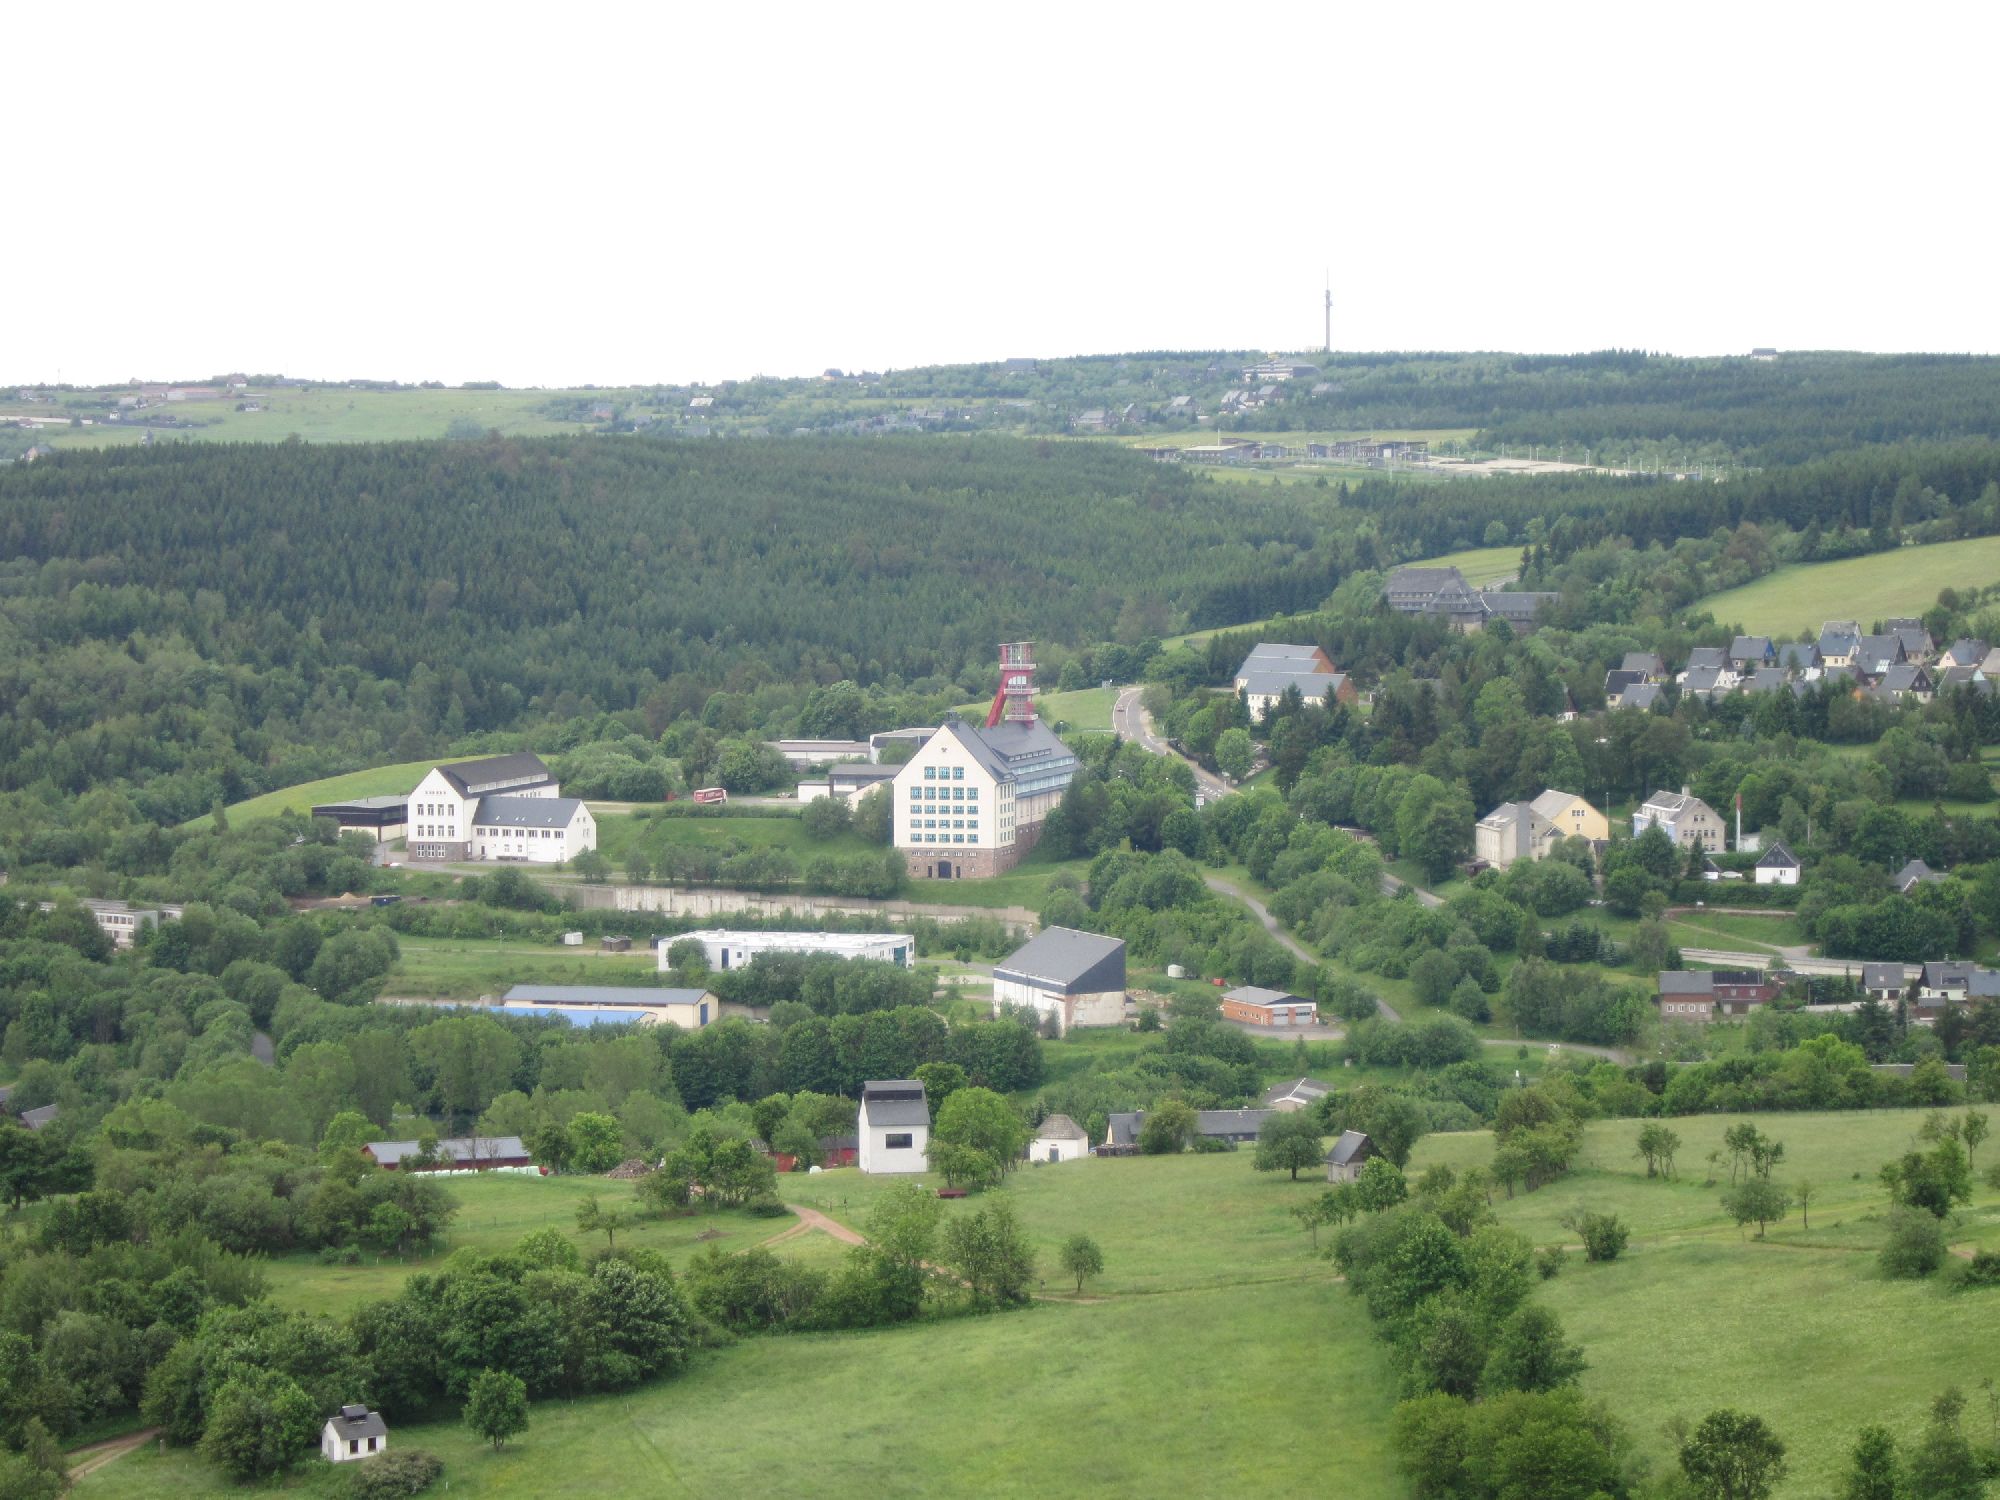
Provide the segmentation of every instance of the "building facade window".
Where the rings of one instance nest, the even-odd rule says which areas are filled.
[[[891,1133],[886,1135],[884,1141],[885,1149],[898,1150],[912,1149],[914,1144],[913,1133]]]

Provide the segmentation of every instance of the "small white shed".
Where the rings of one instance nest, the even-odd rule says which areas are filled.
[[[1036,1163],[1053,1163],[1078,1159],[1088,1154],[1089,1144],[1086,1134],[1071,1117],[1065,1114],[1052,1114],[1041,1122],[1029,1147],[1029,1160]]]
[[[335,1463],[364,1459],[387,1450],[387,1430],[383,1419],[364,1405],[353,1404],[344,1406],[324,1424],[321,1437],[321,1451],[324,1458]]]

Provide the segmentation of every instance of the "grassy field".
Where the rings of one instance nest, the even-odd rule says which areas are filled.
[[[1022,1167],[1007,1190],[1043,1263],[1048,1299],[1019,1314],[859,1334],[746,1340],[702,1356],[686,1376],[617,1398],[537,1404],[529,1432],[499,1455],[481,1452],[456,1423],[404,1424],[398,1439],[445,1457],[454,1493],[516,1497],[587,1488],[606,1495],[776,1493],[805,1486],[825,1495],[978,1493],[1244,1496],[1305,1488],[1337,1472],[1344,1498],[1401,1496],[1380,1441],[1396,1386],[1385,1349],[1286,1211],[1321,1186],[1253,1172],[1248,1153]],[[1792,1466],[1779,1500],[1825,1495],[1861,1422],[1913,1426],[1938,1390],[2000,1372],[1990,1337],[1996,1295],[1884,1280],[1874,1267],[1885,1203],[1874,1170],[1912,1140],[1922,1111],[1753,1117],[1788,1148],[1777,1179],[1817,1183],[1809,1230],[1795,1213],[1760,1243],[1726,1221],[1707,1159],[1736,1117],[1677,1118],[1679,1179],[1648,1181],[1632,1148],[1636,1121],[1593,1122],[1574,1173],[1540,1192],[1495,1201],[1497,1216],[1541,1245],[1572,1240],[1561,1218],[1581,1208],[1617,1212],[1633,1234],[1619,1261],[1592,1267],[1573,1254],[1561,1276],[1538,1290],[1589,1356],[1585,1391],[1608,1401],[1644,1453],[1667,1460],[1661,1422],[1731,1404],[1765,1415],[1790,1445]],[[453,1183],[466,1205],[454,1244],[496,1249],[544,1222],[570,1228],[575,1204],[594,1187],[614,1197],[620,1184],[493,1178]],[[304,1260],[273,1263],[274,1294],[288,1306],[342,1309],[389,1291],[420,1264],[329,1268]],[[147,1449],[111,1465],[78,1486],[85,1497],[231,1494],[196,1457]],[[848,1170],[779,1179],[785,1198],[857,1224],[890,1182]],[[680,1260],[703,1241],[741,1248],[785,1228],[783,1221],[700,1215],[633,1232]],[[1054,1247],[1078,1230],[1099,1240],[1107,1266],[1082,1303],[1069,1300],[1052,1269]],[[1426,1137],[1410,1166],[1483,1164],[1492,1153],[1489,1133]],[[1983,1188],[1952,1234],[1957,1248],[2000,1245],[2000,1193]],[[855,1393],[920,1388],[921,1401],[877,1411]],[[829,1265],[842,1253],[816,1235],[779,1247]],[[331,1478],[312,1464],[289,1487],[331,1495]],[[1163,1422],[1166,1410],[1199,1410],[1199,1422]],[[1312,1441],[1273,1441],[1291,1425]]]
[[[1518,546],[1503,545],[1495,547],[1479,547],[1426,559],[1411,565],[1434,568],[1457,567],[1475,589],[1501,578],[1511,578],[1519,572],[1522,548]]]
[[[359,1266],[325,1266],[312,1255],[283,1256],[266,1262],[272,1301],[287,1308],[342,1315],[366,1302],[394,1295],[409,1274],[437,1270],[448,1254],[463,1249],[489,1254],[507,1250],[533,1229],[551,1226],[561,1229],[585,1251],[603,1247],[602,1236],[585,1237],[574,1230],[575,1209],[593,1195],[607,1208],[629,1208],[633,1194],[631,1183],[598,1178],[483,1175],[443,1179],[461,1206],[447,1243],[437,1255],[406,1261],[365,1256]],[[755,1218],[735,1210],[639,1222],[619,1234],[619,1243],[652,1248],[670,1255],[677,1264],[711,1242],[731,1251],[747,1248],[792,1227],[792,1220]],[[801,1241],[790,1241],[776,1249],[788,1253]]]
[[[1469,442],[1478,429],[1459,429],[1356,429],[1256,432],[1218,432],[1206,429],[1154,434],[1143,433],[1120,439],[1126,446],[1182,448],[1209,445],[1225,441],[1271,442],[1301,448],[1313,444],[1372,437],[1382,440],[1427,441],[1435,445],[1447,442]]]
[[[487,994],[498,995],[514,984],[618,984],[659,983],[653,952],[603,953],[594,945],[574,948],[518,940],[403,937],[399,939],[400,958],[386,981],[386,992],[397,996],[471,1000]],[[632,937],[643,943],[649,927],[645,913],[632,914]]]
[[[1118,689],[1098,687],[1064,692],[1037,693],[1034,700],[1038,715],[1051,725],[1064,724],[1072,731],[1109,733],[1112,729],[1112,709],[1118,695]],[[958,706],[956,712],[969,722],[983,723],[991,702],[987,701]]]
[[[227,807],[227,817],[240,821],[274,817],[285,811],[306,812],[315,804],[372,796],[408,794],[435,765],[455,762],[431,760],[382,766],[300,784],[264,794]]]
[[[192,426],[187,430],[155,430],[154,441],[196,440],[243,442],[280,442],[295,434],[308,441],[333,442],[387,441],[444,437],[453,422],[466,419],[510,436],[538,436],[586,431],[588,424],[552,421],[536,412],[556,391],[419,389],[385,391],[316,388],[304,390],[260,390],[250,393],[262,410],[238,413],[235,400],[181,403],[142,414],[168,413]],[[89,428],[47,428],[37,438],[56,447],[101,446],[138,441],[144,429],[100,421]],[[601,399],[617,401],[617,393],[604,392]]]
[[[1719,622],[1779,638],[1817,632],[1827,618],[1855,619],[1865,630],[1871,622],[1893,616],[1915,616],[1931,606],[1942,588],[1988,585],[2000,580],[2000,537],[1982,537],[1897,550],[1891,553],[1782,568],[1753,583],[1698,601]]]

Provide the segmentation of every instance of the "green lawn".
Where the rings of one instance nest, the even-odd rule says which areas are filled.
[[[1983,586],[2000,580],[2000,537],[1989,536],[1901,549],[1888,553],[1782,568],[1750,584],[1698,601],[1719,622],[1780,638],[1815,632],[1829,618],[1854,619],[1865,629],[1871,622],[1889,617],[1920,615],[1944,588]]]
[[[411,937],[399,937],[400,958],[386,981],[386,993],[399,996],[472,1000],[487,994],[500,994],[514,984],[659,984],[655,954],[639,947],[628,953],[603,953],[593,940],[579,948],[503,938],[481,939]],[[630,933],[641,946],[649,932],[649,914],[632,913]]]
[[[317,780],[270,792],[227,807],[226,814],[235,821],[271,818],[285,811],[307,812],[315,804],[370,796],[407,795],[431,768],[439,764],[452,764],[453,760],[426,760],[378,767]]]
[[[1112,711],[1119,689],[1098,687],[1062,692],[1037,693],[1034,700],[1039,717],[1052,726],[1063,723],[1069,731],[1109,733],[1112,729]],[[983,702],[960,705],[955,711],[969,722],[982,723],[991,703],[990,699]]]
[[[1715,1406],[1738,1405],[1770,1420],[1791,1449],[1791,1474],[1777,1492],[1781,1500],[1806,1500],[1832,1492],[1858,1426],[1875,1420],[1905,1431],[1918,1426],[1931,1398],[1952,1382],[1974,1394],[1981,1377],[1998,1374],[1990,1337],[2000,1302],[1992,1293],[1954,1292],[1940,1279],[1913,1283],[1884,1280],[1873,1262],[1883,1236],[1885,1197],[1874,1170],[1911,1143],[1924,1110],[1753,1116],[1752,1123],[1787,1146],[1776,1180],[1816,1184],[1808,1230],[1796,1210],[1761,1243],[1734,1228],[1718,1206],[1729,1172],[1710,1185],[1706,1158],[1738,1116],[1692,1117],[1668,1121],[1681,1138],[1678,1182],[1648,1181],[1633,1150],[1637,1121],[1590,1124],[1578,1171],[1551,1187],[1496,1204],[1500,1219],[1542,1243],[1575,1243],[1560,1219],[1578,1209],[1616,1212],[1632,1228],[1632,1245],[1616,1263],[1591,1267],[1574,1254],[1561,1276],[1541,1292],[1589,1356],[1585,1390],[1608,1401],[1656,1463],[1670,1460],[1659,1424],[1676,1413],[1695,1421]],[[1441,1161],[1462,1167],[1490,1160],[1492,1137],[1483,1132],[1426,1138],[1415,1148],[1412,1171]],[[1957,1248],[2000,1246],[2000,1193],[1983,1187],[1951,1237]],[[1981,1171],[1995,1155],[1989,1144],[1978,1158]]]
[[[284,1307],[342,1315],[369,1301],[392,1297],[411,1273],[437,1270],[447,1255],[462,1248],[490,1254],[507,1250],[531,1230],[554,1225],[586,1251],[605,1243],[601,1235],[586,1238],[574,1230],[576,1207],[593,1195],[607,1208],[631,1208],[634,1190],[630,1182],[590,1177],[490,1175],[441,1178],[461,1206],[445,1246],[437,1255],[406,1261],[365,1255],[360,1266],[325,1266],[312,1255],[281,1256],[266,1263],[272,1301]],[[670,1255],[677,1264],[709,1242],[733,1252],[760,1243],[792,1227],[794,1220],[755,1218],[736,1210],[639,1221],[618,1236],[619,1243],[650,1247]],[[776,1250],[816,1248],[794,1239]]]
[[[1523,549],[1515,544],[1493,547],[1479,547],[1425,559],[1410,565],[1435,568],[1457,567],[1473,587],[1477,588],[1501,578],[1511,578],[1518,573]]]

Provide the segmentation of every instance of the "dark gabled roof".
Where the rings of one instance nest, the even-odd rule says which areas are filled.
[[[860,1119],[868,1125],[877,1126],[929,1125],[930,1117],[923,1083],[919,1080],[870,1080],[863,1083]]]
[[[373,1437],[380,1438],[388,1436],[386,1425],[380,1414],[360,1405],[343,1405],[338,1413],[328,1419],[326,1426],[332,1427],[340,1440],[355,1440]]]
[[[1931,869],[1922,859],[1912,859],[1893,877],[1893,882],[1899,890],[1906,890],[1915,884],[1941,880],[1946,877]]]
[[[1554,592],[1527,592],[1483,591],[1476,598],[1491,613],[1508,619],[1532,620],[1543,605],[1559,599],[1560,595]]]
[[[1380,1154],[1367,1134],[1350,1129],[1343,1132],[1332,1148],[1328,1150],[1325,1159],[1329,1165],[1347,1165],[1359,1159]]]
[[[471,818],[474,825],[507,828],[567,828],[583,803],[577,798],[497,795],[483,796]]]
[[[1728,659],[1726,649],[1721,647],[1696,647],[1691,649],[1686,667],[1690,671],[1702,668],[1720,669],[1726,667]]]
[[[1900,963],[1887,963],[1871,962],[1862,964],[1862,987],[1869,990],[1882,989],[1903,989],[1907,982],[1906,966]]]
[[[1643,675],[1664,673],[1664,663],[1657,652],[1644,651],[1625,652],[1619,670]]]
[[[1783,841],[1779,840],[1757,860],[1757,868],[1797,868],[1800,862]]]
[[[1405,566],[1391,572],[1385,583],[1385,591],[1392,594],[1435,594],[1450,585],[1463,590],[1466,586],[1465,579],[1456,567],[1435,568]]]
[[[1761,659],[1772,652],[1772,643],[1768,637],[1756,636],[1739,636],[1734,638],[1728,652],[1730,660]]]
[[[1262,1125],[1275,1111],[1267,1109],[1235,1109],[1231,1110],[1202,1110],[1196,1112],[1196,1133],[1205,1137],[1255,1136]]]
[[[1658,976],[1658,993],[1663,996],[1709,997],[1713,991],[1713,974],[1709,971],[1661,971]]]
[[[1686,693],[1695,694],[1712,693],[1718,689],[1724,669],[1723,667],[1690,667],[1686,674],[1683,689]]]
[[[1811,643],[1787,643],[1776,646],[1778,664],[1787,668],[1802,669],[1816,665],[1818,661],[1818,647]]]
[[[1652,683],[1638,683],[1627,687],[1620,696],[1618,707],[1645,710],[1652,708],[1661,698],[1663,691],[1661,685]]]
[[[1304,700],[1313,701],[1325,699],[1338,691],[1343,675],[1312,671],[1293,671],[1274,666],[1268,669],[1252,671],[1241,676],[1245,696],[1280,696],[1287,688],[1295,687]]]
[[[1615,698],[1628,687],[1644,681],[1646,675],[1644,671],[1615,668],[1606,672],[1605,691],[1608,698]]]
[[[1761,666],[1751,674],[1745,685],[1747,691],[1757,693],[1777,691],[1786,687],[1791,680],[1787,669],[1777,666]]]
[[[529,779],[550,780],[550,772],[539,756],[530,752],[520,752],[437,766],[437,770],[462,794],[471,794],[508,782],[523,782]]]
[[[1118,1112],[1110,1114],[1107,1121],[1107,1143],[1114,1146],[1136,1146],[1145,1115],[1143,1111],[1133,1112]]]
[[[1063,927],[1048,927],[994,967],[995,980],[1009,979],[1037,989],[1075,993],[1098,993],[1126,987],[1125,940]]]
[[[19,1117],[22,1123],[30,1129],[39,1131],[57,1118],[59,1114],[59,1107],[56,1103],[23,1111]]]

